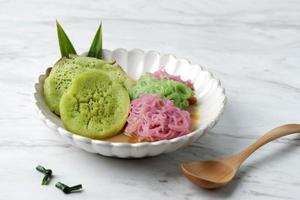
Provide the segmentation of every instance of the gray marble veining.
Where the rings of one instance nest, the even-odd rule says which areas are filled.
[[[82,183],[85,189],[83,193],[71,194],[73,199],[182,199],[190,200],[199,199],[300,199],[300,180],[299,165],[300,143],[299,136],[290,136],[274,142],[258,151],[247,161],[234,181],[220,190],[209,191],[200,189],[188,182],[180,173],[179,164],[187,159],[213,159],[237,152],[252,142],[263,133],[273,127],[285,123],[300,123],[300,95],[300,3],[296,0],[281,1],[277,0],[234,1],[182,0],[170,1],[164,0],[144,1],[132,0],[128,1],[114,0],[110,1],[52,0],[40,1],[36,0],[20,1],[0,0],[0,73],[1,107],[0,118],[0,199],[61,199],[65,196],[53,186],[55,182],[61,180],[69,184]],[[119,47],[132,48],[151,49],[184,57],[202,65],[220,78],[226,89],[228,100],[225,112],[217,126],[193,145],[177,152],[152,158],[133,160],[123,160],[103,157],[78,150],[60,140],[38,119],[31,101],[32,86],[39,75],[59,57],[55,26],[55,19],[59,19],[80,53],[86,50],[101,19],[104,29],[104,47],[110,49]],[[55,178],[49,187],[40,187],[41,175],[33,169],[38,163],[54,169]]]

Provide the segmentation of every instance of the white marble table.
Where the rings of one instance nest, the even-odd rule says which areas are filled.
[[[160,0],[152,1],[106,1],[54,0],[41,1],[37,0],[18,1],[0,0],[0,89],[1,93],[0,116],[0,200],[17,199],[118,199],[130,200],[151,199],[183,199],[187,200],[206,199],[292,199],[296,200],[300,198],[300,143],[299,136],[291,136],[276,141],[258,151],[247,161],[234,181],[227,186],[219,190],[210,191],[199,189],[187,181],[180,172],[178,164],[188,159],[200,159],[217,158],[239,151],[266,131],[280,124],[300,122],[300,1],[264,0],[242,1],[231,0],[227,1],[208,0],[164,1]],[[46,67],[51,66],[59,56],[54,19],[59,20],[75,44],[76,49],[81,52],[87,49],[101,18],[104,29],[104,47],[110,49],[119,47],[130,48],[137,47],[148,50],[152,49],[185,57],[196,63],[200,63],[219,77],[227,90],[228,102],[225,112],[217,126],[193,145],[177,152],[152,158],[136,160],[120,160],[87,153],[66,144],[42,123],[36,115],[31,99],[33,83]],[[58,179],[69,184],[83,183],[84,192],[66,196],[53,186]],[[55,178],[49,186],[40,186],[41,176],[34,168],[38,163],[54,169]]]

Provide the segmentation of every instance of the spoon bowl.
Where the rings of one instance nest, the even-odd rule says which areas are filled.
[[[188,161],[182,164],[181,167],[182,171],[189,180],[199,186],[205,188],[209,189],[216,188],[220,187],[226,184],[230,181],[232,180],[236,173],[236,171],[234,167],[227,163],[221,160],[219,161],[210,160],[206,161]]]
[[[181,167],[182,171],[187,178],[192,182],[197,185],[201,187],[209,189],[216,188],[223,186],[232,180],[241,165],[252,153],[265,144],[274,140],[281,137],[291,134],[296,133],[300,133],[300,124],[288,124],[281,126],[277,127],[268,132],[247,148],[243,151],[238,154],[222,159],[218,160],[198,161],[188,161],[182,164]]]

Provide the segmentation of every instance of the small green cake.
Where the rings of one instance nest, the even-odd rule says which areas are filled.
[[[63,95],[60,102],[60,112],[62,121],[66,129],[76,134],[94,139],[100,139],[110,137],[117,134],[124,126],[127,119],[130,106],[130,99],[127,90],[119,83],[114,81],[105,73],[101,72],[98,70],[89,70],[91,71],[84,72],[78,75],[74,78],[70,87]]]
[[[69,58],[64,57],[57,62],[52,69],[49,75],[46,79],[44,85],[44,94],[45,100],[51,111],[55,112],[56,114],[60,115],[59,104],[61,97],[71,84],[74,77],[81,73],[93,69],[99,70],[106,73],[109,77],[115,81],[120,83],[127,89],[131,87],[135,82],[129,78],[119,65],[114,62],[105,61],[100,59],[80,56],[70,55]]]

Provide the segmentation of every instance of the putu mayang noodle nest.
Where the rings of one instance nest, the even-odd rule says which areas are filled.
[[[179,75],[175,76],[177,75],[172,75],[166,72],[167,71],[163,68],[162,68],[158,70],[153,74],[156,79],[159,80],[164,79],[168,79],[176,81],[184,84],[192,90],[194,90],[193,83],[189,80],[186,81],[182,80],[180,76]]]
[[[143,75],[142,75],[135,85],[129,89],[129,94],[131,99],[136,99],[140,97],[141,95],[146,94],[155,94],[161,97],[162,98],[169,99],[173,101],[175,105],[181,109],[186,109],[190,104],[189,105],[189,100],[194,94],[193,90],[192,90],[183,83],[178,81],[173,80],[164,76],[162,79],[158,79],[153,75],[155,74],[147,73]]]
[[[184,135],[190,132],[192,124],[190,113],[186,111],[182,110],[175,106],[171,100],[166,99],[162,99],[156,95],[143,95],[139,98],[134,100],[131,103],[130,115],[127,120],[128,123],[125,132],[128,135],[132,135],[137,136],[140,140],[145,141],[154,141],[161,140],[170,139]]]

